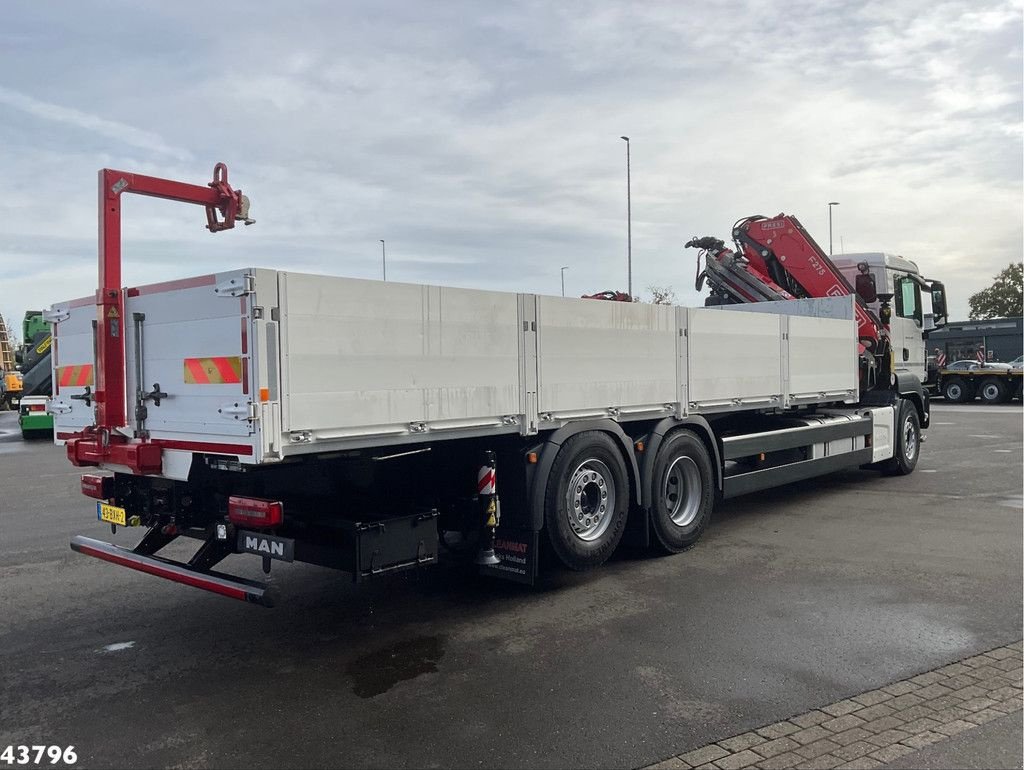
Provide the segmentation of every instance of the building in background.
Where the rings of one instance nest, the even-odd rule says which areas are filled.
[[[946,361],[950,363],[958,360],[971,359],[979,359],[979,351],[987,362],[1009,362],[1024,352],[1024,317],[1011,317],[976,321],[949,322],[944,328],[931,332],[928,337],[927,348],[931,355],[937,350],[946,356]]]

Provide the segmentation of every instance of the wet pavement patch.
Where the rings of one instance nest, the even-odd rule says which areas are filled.
[[[361,698],[371,698],[387,691],[400,682],[413,679],[421,675],[437,671],[437,663],[443,655],[443,641],[441,636],[423,636],[400,642],[356,659],[348,666],[348,674],[353,678],[353,692]]]

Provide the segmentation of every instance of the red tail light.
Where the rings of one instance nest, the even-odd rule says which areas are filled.
[[[85,474],[81,476],[81,492],[85,495],[96,499],[105,500],[110,499],[114,493],[114,476],[102,476],[94,474]]]
[[[283,504],[279,501],[273,501],[256,498],[230,496],[228,503],[228,517],[231,522],[237,525],[251,527],[271,527],[279,525],[283,520]]]
[[[43,412],[46,408],[45,404],[29,404],[28,407],[28,411],[33,412]]]

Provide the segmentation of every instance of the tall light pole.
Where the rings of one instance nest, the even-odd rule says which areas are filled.
[[[565,288],[564,273],[568,266],[564,266],[560,268],[561,274],[561,296],[564,297],[565,295]]]
[[[619,137],[626,142],[627,178],[627,284],[627,292],[632,299],[632,276],[631,253],[631,197],[630,140],[628,136]]]
[[[829,239],[830,237],[829,246],[829,252],[830,257],[833,253],[833,241],[832,218],[832,207],[839,205],[839,202],[828,202],[829,224]]]
[[[384,239],[380,239],[380,243],[382,244],[382,264],[383,280],[386,281],[387,280],[386,269],[386,248]]]

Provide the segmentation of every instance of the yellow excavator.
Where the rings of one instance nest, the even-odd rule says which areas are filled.
[[[0,314],[0,410],[6,410],[19,405],[23,387],[22,382],[22,375],[17,366],[15,354],[15,346],[7,325]]]

